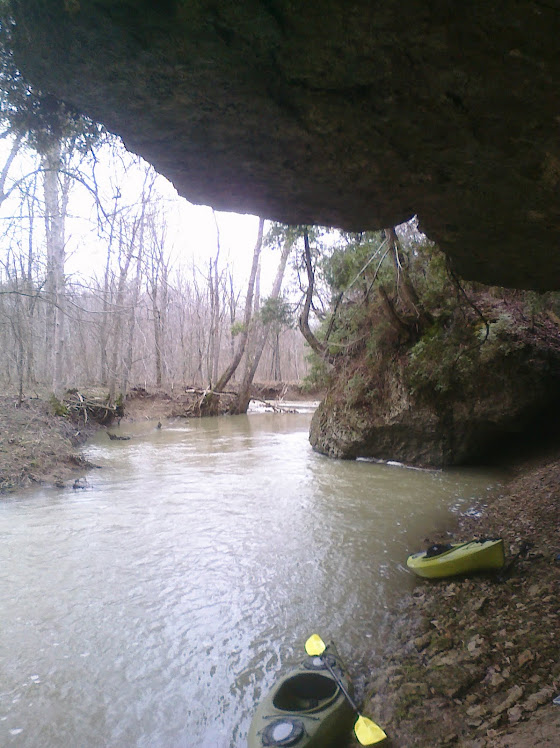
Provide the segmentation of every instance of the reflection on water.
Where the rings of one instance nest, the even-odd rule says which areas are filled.
[[[428,472],[366,462],[337,462],[313,453],[308,443],[309,415],[258,414],[228,418],[168,422],[158,431],[152,422],[125,428],[130,441],[111,441],[101,432],[88,449],[90,459],[104,468],[88,474],[89,490],[51,489],[11,498],[0,504],[0,587],[2,624],[0,631],[0,745],[29,746],[105,746],[242,748],[254,706],[285,665],[303,654],[303,642],[313,631],[334,639],[355,673],[364,673],[384,635],[383,626],[400,595],[416,583],[404,566],[405,560],[429,532],[449,524],[452,509],[463,510],[486,493],[496,476],[476,471]]]

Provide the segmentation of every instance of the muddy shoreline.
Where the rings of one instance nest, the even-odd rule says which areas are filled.
[[[456,526],[445,539],[459,540],[484,536],[503,536],[510,560],[527,544],[528,550],[514,562],[506,579],[500,582],[491,577],[431,581],[419,579],[413,593],[404,600],[385,651],[372,653],[373,671],[363,712],[381,724],[390,736],[389,744],[395,748],[450,746],[465,748],[551,748],[557,745],[560,732],[560,706],[552,705],[552,698],[560,693],[560,668],[557,638],[560,620],[560,444],[536,456],[510,459],[511,479],[474,514],[460,517]],[[18,408],[14,397],[6,394],[0,397],[0,493],[7,496],[12,490],[40,484],[71,485],[87,476],[93,466],[80,455],[79,449],[99,425],[53,415],[49,402],[39,397],[29,398]],[[128,402],[123,421],[187,416],[193,398],[141,391]],[[435,536],[423,541],[437,542],[444,538]],[[263,399],[275,393],[262,392]]]
[[[437,580],[419,580],[412,594],[405,599],[387,651],[380,656],[384,665],[372,682],[366,711],[388,730],[393,747],[459,746],[463,748],[541,748],[557,746],[560,733],[560,707],[551,702],[560,692],[560,668],[557,635],[560,624],[559,596],[560,592],[560,449],[556,445],[545,454],[511,464],[511,478],[476,512],[460,517],[456,527],[444,538],[455,542],[476,537],[503,536],[511,565],[503,580],[499,575]],[[440,535],[427,540],[431,542],[444,540]]]
[[[52,406],[46,398],[39,395],[27,398],[19,405],[16,395],[4,394],[0,396],[0,497],[16,490],[39,485],[54,485],[61,486],[82,476],[93,467],[81,454],[80,448],[99,426],[95,424],[54,415]]]

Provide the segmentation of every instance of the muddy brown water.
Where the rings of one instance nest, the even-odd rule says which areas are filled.
[[[0,502],[0,745],[34,747],[242,748],[255,705],[282,671],[301,656],[306,638],[313,632],[336,642],[359,686],[365,688],[372,661],[388,634],[400,597],[418,583],[405,569],[406,558],[429,533],[451,525],[455,513],[466,510],[499,482],[500,475],[484,470],[422,471],[364,461],[334,461],[312,452],[308,442],[310,412],[166,422],[160,430],[150,421],[121,429],[131,440],[112,441],[99,432],[86,450],[90,459],[103,467],[88,474],[86,490],[46,489],[14,495]]]

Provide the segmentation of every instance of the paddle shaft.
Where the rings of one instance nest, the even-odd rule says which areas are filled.
[[[326,666],[337,684],[343,693],[349,703],[352,707],[355,713],[360,714],[357,706],[348,692],[345,687],[340,678],[339,678],[330,664],[327,657],[324,658],[320,656],[320,658]]]

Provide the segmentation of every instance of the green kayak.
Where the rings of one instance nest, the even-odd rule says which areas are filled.
[[[413,554],[407,560],[407,567],[418,575],[425,578],[437,578],[483,571],[489,571],[503,568],[505,561],[504,543],[502,539],[483,539],[457,544],[435,545],[427,550]]]
[[[339,746],[343,740],[348,738],[357,717],[323,661],[327,658],[330,665],[349,693],[353,694],[353,688],[335,648],[331,643],[326,654],[321,657],[308,657],[296,668],[279,679],[270,692],[258,706],[252,721],[248,737],[248,748],[284,746],[325,748]]]

